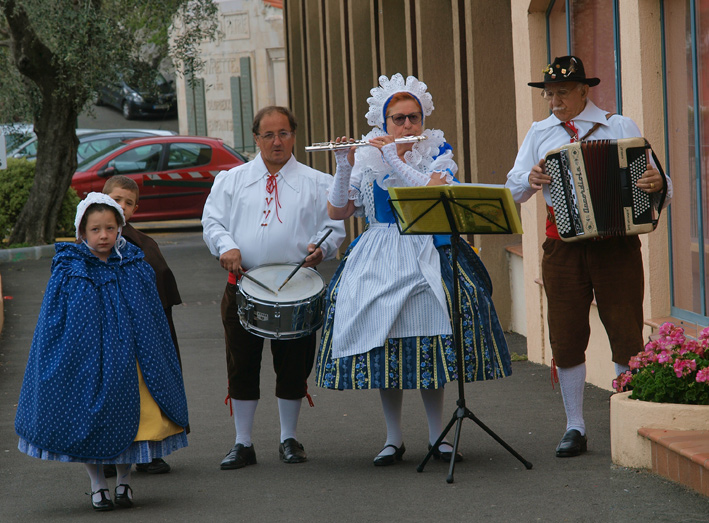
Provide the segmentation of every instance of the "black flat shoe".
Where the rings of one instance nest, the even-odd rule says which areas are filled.
[[[396,463],[396,461],[402,461],[405,450],[405,445],[403,444],[399,447],[394,446],[396,445],[390,444],[386,445],[382,450],[382,451],[390,447],[395,450],[394,454],[391,454],[380,456],[375,457],[373,461],[374,466],[387,466],[392,465]]]
[[[559,444],[556,449],[556,457],[574,457],[579,455],[582,453],[587,451],[587,436],[581,434],[578,430],[573,429],[566,431]]]
[[[130,486],[126,484],[120,484],[115,487],[114,496],[115,504],[121,507],[126,508],[131,508],[134,506],[132,498],[132,490]],[[120,486],[125,487],[122,494],[117,493]],[[130,496],[128,495],[130,491]]]
[[[100,490],[91,492],[90,497],[92,506],[95,511],[110,511],[114,510],[114,504],[108,494],[110,489],[98,489]],[[99,493],[101,497],[100,501],[94,502],[93,495]]]
[[[437,448],[432,451],[432,457],[436,460],[441,460],[445,461],[450,462],[452,455],[452,449],[449,451],[441,451],[440,449],[441,445],[451,445],[448,443],[443,443],[439,444]],[[456,452],[455,462],[458,463],[463,461],[463,456],[461,452]],[[432,446],[433,445],[429,444],[427,449],[431,450]]]
[[[170,472],[171,468],[163,459],[159,458],[155,458],[149,463],[140,463],[136,464],[136,471],[140,472],[144,472],[150,474],[162,474]]]
[[[301,463],[307,461],[307,457],[303,445],[293,438],[289,438],[279,445],[279,455],[281,460],[285,463]]]
[[[253,465],[257,463],[254,447],[253,445],[246,447],[242,444],[235,444],[232,448],[221,462],[220,466],[221,470],[229,470],[242,468],[248,465]]]

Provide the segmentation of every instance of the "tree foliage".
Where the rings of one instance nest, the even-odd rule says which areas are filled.
[[[11,238],[12,243],[40,244],[52,241],[61,200],[67,189],[76,166],[76,149],[78,145],[74,130],[78,116],[90,103],[99,87],[120,73],[130,70],[136,61],[158,60],[167,54],[173,57],[177,70],[198,71],[202,65],[198,51],[198,44],[217,35],[217,7],[213,0],[0,0],[0,63],[3,73],[0,77],[0,123],[21,122],[33,123],[38,137],[38,151],[35,181],[26,205],[15,224]]]

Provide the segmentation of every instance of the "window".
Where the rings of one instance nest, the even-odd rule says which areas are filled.
[[[116,174],[132,174],[148,172],[156,172],[159,168],[159,163],[162,147],[161,143],[137,147],[129,150],[121,154],[109,162],[108,166],[113,166],[116,170]]]
[[[212,153],[211,147],[205,144],[193,143],[173,143],[169,145],[167,169],[181,169],[195,167],[205,165],[211,161]]]
[[[670,211],[672,315],[679,318],[706,325],[708,300],[707,294],[709,255],[709,203],[707,196],[709,185],[709,0],[662,1],[664,53],[663,62],[666,83],[666,124],[668,148],[668,171],[672,174],[674,193]]]
[[[587,76],[600,78],[601,83],[590,91],[590,97],[596,105],[605,110],[621,113],[619,85],[620,74],[619,53],[616,32],[618,26],[617,7],[617,0],[551,0],[547,9],[547,39],[549,63],[556,57],[572,54],[579,57],[583,62]]]

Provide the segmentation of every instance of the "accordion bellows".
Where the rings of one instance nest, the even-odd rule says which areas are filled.
[[[635,184],[647,168],[648,154],[652,152],[649,144],[643,137],[612,140],[597,140],[572,143],[551,151],[546,156],[546,171],[552,178],[550,189],[553,210],[559,235],[563,241],[576,241],[600,237],[634,235],[652,232],[656,227],[666,192],[666,182],[664,191],[649,194],[638,188]],[[664,179],[664,174],[655,157],[655,162]]]

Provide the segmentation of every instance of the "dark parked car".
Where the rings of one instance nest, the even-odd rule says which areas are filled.
[[[134,138],[154,136],[169,136],[177,134],[173,131],[145,129],[119,129],[109,130],[77,129],[76,133],[79,140],[79,145],[77,151],[77,162],[80,163],[89,157],[104,150],[109,146],[123,141],[130,138]],[[37,137],[32,132],[32,137],[10,152],[8,155],[14,158],[25,158],[29,160],[36,160],[37,154]]]
[[[247,159],[218,139],[187,136],[167,136],[161,137],[131,139],[113,146],[80,164],[72,179],[71,185],[83,199],[91,191],[101,191],[107,178],[118,174],[128,176],[136,181],[140,190],[139,207],[132,219],[134,221],[163,220],[199,218],[215,177],[219,172],[245,163]]]
[[[177,100],[173,81],[168,81],[159,71],[153,71],[148,78],[153,78],[152,82],[145,81],[146,76],[124,76],[100,89],[95,105],[109,105],[122,111],[124,118],[130,120],[140,116],[153,115],[175,115],[177,110],[176,101]]]

